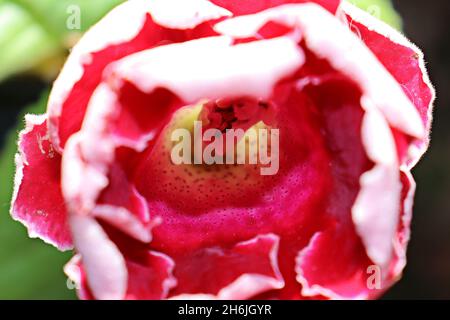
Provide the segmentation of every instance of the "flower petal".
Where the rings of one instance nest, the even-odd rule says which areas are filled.
[[[124,171],[120,168],[118,164],[114,164],[111,170],[108,187],[103,191],[98,200],[98,204],[93,211],[92,214],[96,217],[106,221],[120,230],[133,237],[143,242],[150,242],[152,238],[151,229],[161,221],[157,218],[151,218],[146,200],[142,197],[133,185],[131,185],[126,176]]]
[[[113,84],[116,90],[121,86],[123,81],[128,81],[134,84],[143,92],[150,93],[159,87],[167,88],[181,98],[187,104],[195,103],[202,99],[217,99],[225,97],[245,96],[266,99],[271,95],[274,85],[280,80],[296,71],[304,63],[304,57],[302,52],[295,42],[288,38],[279,38],[235,45],[232,44],[232,39],[228,37],[209,37],[203,39],[195,40],[182,43],[163,46],[132,55],[120,61],[112,67],[110,75],[105,80]]]
[[[165,27],[173,29],[191,29],[204,22],[210,20],[215,20],[224,17],[232,16],[232,13],[222,7],[214,5],[213,3],[207,0],[153,0],[148,2],[149,10],[151,13],[154,21],[158,24]]]
[[[179,11],[175,18],[172,14],[166,15],[167,6],[163,5],[164,1],[131,0],[125,2],[114,9],[96,25],[90,29],[73,49],[59,77],[55,82],[50,96],[48,108],[49,120],[49,128],[52,141],[57,150],[61,150],[70,136],[81,128],[82,123],[88,103],[92,94],[101,81],[103,72],[110,63],[136,52],[170,42],[178,42],[203,35],[214,34],[210,28],[187,29],[183,27],[195,27],[203,22],[228,14],[227,12],[203,0],[182,0],[183,6],[192,4],[192,9]],[[166,16],[173,17],[170,26],[174,28],[178,25],[179,29],[170,29],[157,23],[156,21],[163,21]],[[154,21],[150,15],[154,15]]]
[[[66,210],[60,187],[60,171],[61,157],[55,150],[47,134],[46,115],[38,116],[26,115],[26,128],[20,133],[19,146],[19,152],[16,156],[17,171],[15,181],[15,188],[11,209],[12,218],[21,222],[27,227],[30,237],[38,237],[62,250],[72,249],[72,242],[67,220]]]
[[[415,108],[403,91],[401,87],[367,47],[352,33],[348,31],[347,27],[328,12],[317,5],[311,4],[286,5],[264,11],[255,15],[243,16],[226,20],[215,25],[215,30],[223,34],[238,37],[246,37],[257,34],[258,30],[270,21],[300,28],[307,47],[320,57],[328,60],[334,68],[355,81],[362,89],[367,97],[372,100],[375,106],[381,110],[392,126],[412,136],[420,139],[424,138],[426,132],[419,115]]]
[[[74,243],[78,252],[80,252],[88,281],[94,297],[101,300],[124,299],[127,289],[128,275],[125,261],[122,255],[116,246],[109,238],[98,222],[94,218],[77,214],[72,214],[70,218],[71,227],[74,238]]]
[[[136,262],[126,258],[126,264],[129,276],[128,281],[127,292],[124,299],[131,300],[139,299],[140,300],[154,300],[163,299],[167,297],[171,288],[176,285],[176,280],[172,275],[174,264],[172,260],[166,255],[153,251],[148,251],[145,255],[145,261]],[[73,281],[77,289],[78,296],[84,300],[92,300],[94,297],[87,281],[86,274],[81,255],[77,254],[64,266],[64,271],[71,281]]]
[[[307,297],[315,297],[320,296],[332,299],[367,299],[372,294],[375,296],[380,293],[375,290],[372,293],[367,286],[367,276],[366,271],[371,262],[367,257],[355,234],[351,230],[339,229],[331,229],[326,231],[317,233],[311,240],[309,245],[298,254],[296,262],[297,281],[302,284],[302,296]]]
[[[150,251],[147,256],[148,257],[145,265],[136,263],[127,259],[127,266],[129,274],[130,274],[126,299],[137,299],[142,300],[159,299],[163,299],[167,297],[170,290],[175,286],[177,281],[172,274],[174,266],[173,260],[167,256],[161,253]]]
[[[383,268],[388,267],[393,251],[393,242],[399,220],[401,187],[395,142],[390,129],[384,117],[374,107],[365,113],[362,130],[363,142],[370,158],[375,164],[374,168],[362,175],[360,181],[361,188],[352,209],[352,217],[357,231],[364,243],[369,257],[378,265]]]
[[[344,2],[341,8],[347,16],[350,25],[352,29],[362,40],[375,55],[401,86],[405,93],[415,106],[419,113],[427,131],[430,132],[432,119],[433,103],[435,99],[435,91],[431,83],[426,70],[425,65],[424,55],[418,47],[413,44],[405,37],[393,28],[354,6],[348,3]],[[407,162],[407,166],[412,169],[426,150],[429,143],[428,135],[421,140],[414,142],[414,145],[410,146],[409,155]]]
[[[273,234],[267,234],[236,244],[232,249],[227,249],[218,247],[202,249],[194,253],[194,258],[190,253],[184,258],[179,256],[176,260],[175,276],[178,282],[174,299],[203,299],[207,297],[224,300],[233,299],[247,299],[267,290],[283,288],[284,284],[282,276],[278,268],[277,260],[279,237]],[[195,274],[195,279],[191,276]]]

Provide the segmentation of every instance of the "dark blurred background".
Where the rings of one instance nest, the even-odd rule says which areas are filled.
[[[431,148],[414,171],[418,184],[412,228],[412,236],[408,253],[409,258],[403,279],[385,295],[385,299],[450,299],[450,109],[450,0],[394,0],[394,5],[403,18],[405,34],[425,52],[432,81],[436,87],[438,99],[435,106],[433,131]],[[8,131],[15,127],[18,116],[26,105],[37,101],[43,92],[48,88],[49,84],[39,78],[21,75],[0,84],[0,144],[4,145]],[[53,271],[60,272],[59,278],[63,280],[62,271]],[[32,294],[23,298],[33,298]],[[58,265],[52,270],[58,270]],[[49,297],[57,297],[50,294]],[[65,286],[65,282],[60,285]]]

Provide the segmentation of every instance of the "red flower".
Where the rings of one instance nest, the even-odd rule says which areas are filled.
[[[131,0],[118,7],[86,34],[73,51],[53,88],[46,116],[28,116],[26,129],[21,133],[12,216],[26,225],[32,237],[39,237],[63,250],[74,246],[77,254],[65,269],[68,275],[80,284],[79,297],[88,299],[237,298],[376,298],[398,279],[404,266],[415,185],[410,172],[427,147],[434,93],[425,71],[422,53],[394,30],[348,4],[335,0],[300,1],[272,0],[263,1],[193,0]],[[264,128],[279,132],[279,170],[273,175],[261,175],[262,164],[217,165],[172,163],[170,153],[173,145],[169,135],[177,128],[191,130],[195,119],[224,134],[226,129]],[[231,149],[224,148],[215,155],[227,155]]]

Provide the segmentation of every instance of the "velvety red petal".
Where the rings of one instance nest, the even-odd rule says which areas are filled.
[[[203,298],[207,295],[220,299],[247,299],[257,294],[271,289],[284,287],[284,282],[278,268],[278,249],[279,237],[270,234],[259,236],[246,242],[241,242],[230,248],[217,246],[198,250],[191,254],[181,255],[175,258],[176,266],[174,273],[178,283],[172,294],[179,298],[194,298],[198,297]]]
[[[435,97],[435,91],[431,83],[426,70],[424,55],[421,50],[404,37],[401,33],[366,13],[349,4],[344,4],[342,7],[347,16],[351,28],[364,42],[377,57],[384,66],[400,84],[405,93],[417,109],[428,132],[430,130],[432,118],[433,104]],[[428,146],[429,142],[428,135],[424,141],[416,141],[414,149],[407,151],[410,152],[407,166],[411,167],[415,165]],[[402,143],[402,137],[398,137],[399,143]],[[411,143],[410,139],[407,143]]]
[[[152,300],[166,299],[171,289],[176,286],[177,281],[172,274],[174,266],[173,260],[167,256],[157,252],[151,251],[147,253],[147,258],[145,263],[137,263],[130,260],[127,261],[127,267],[129,274],[128,291],[127,291],[126,299]]]
[[[367,269],[371,264],[356,234],[349,229],[342,227],[338,227],[322,232],[317,233],[312,239],[309,245],[298,254],[296,263],[297,279],[302,285],[302,295],[308,297],[322,296],[332,299],[367,299],[371,294],[380,295],[374,290],[370,290],[367,285],[367,280],[370,274],[367,273]]]
[[[125,146],[142,151],[146,148],[148,143],[155,138],[163,126],[170,118],[173,112],[182,105],[179,99],[171,92],[166,89],[159,88],[150,94],[145,94],[130,83],[125,83],[122,89],[118,103],[119,114],[116,119],[112,124],[113,130],[112,134],[117,145]]]
[[[71,235],[68,226],[66,210],[60,187],[60,174],[61,156],[54,148],[49,138],[45,116],[27,115],[26,120],[26,129],[20,133],[19,148],[19,153],[16,158],[17,171],[15,181],[15,188],[11,213],[14,219],[19,220],[27,227],[30,237],[38,237],[62,250],[71,249],[72,245]]]
[[[108,222],[129,235],[143,242],[150,242],[152,238],[151,229],[161,221],[157,218],[151,218],[146,200],[140,194],[133,185],[131,185],[125,173],[118,164],[114,164],[111,169],[109,177],[109,185],[103,191],[98,200],[98,204],[93,211],[93,215]]]

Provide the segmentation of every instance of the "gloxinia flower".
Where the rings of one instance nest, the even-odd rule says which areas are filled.
[[[349,4],[335,0],[279,0],[257,1],[205,0],[130,0],[112,11],[83,37],[73,50],[52,91],[46,115],[26,117],[26,129],[20,134],[15,193],[12,204],[12,216],[26,225],[30,234],[63,250],[75,247],[76,254],[66,267],[66,274],[79,284],[79,297],[86,299],[138,299],[193,298],[230,299],[377,298],[399,278],[404,267],[415,187],[410,171],[427,148],[434,94],[425,70],[422,53],[395,30]],[[218,140],[232,129],[264,129],[266,139],[277,129],[279,144],[275,151],[279,167],[275,174],[265,175],[259,171],[269,163],[208,164],[202,163],[174,163],[171,156],[174,147],[173,132],[179,128],[191,133],[197,122],[214,131]],[[213,156],[228,156],[240,142],[260,144],[261,136],[233,139],[231,148],[219,147]],[[209,147],[213,139],[200,141],[200,151]],[[265,146],[265,151],[275,149],[275,139]],[[244,149],[244,160],[255,155]]]

